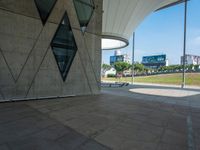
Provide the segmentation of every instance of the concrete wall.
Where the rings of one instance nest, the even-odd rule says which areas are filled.
[[[72,0],[57,0],[57,1],[45,25],[43,25],[36,7],[34,0],[1,0],[0,3],[0,101],[8,100],[27,99],[34,99],[46,97],[77,95],[99,94],[100,90],[100,75],[101,53],[101,39],[100,37],[102,29],[102,0],[94,0],[96,8],[86,30],[85,34],[82,34],[74,6]],[[65,12],[67,12],[78,49],[75,57],[65,82],[62,79],[50,45],[52,39]]]

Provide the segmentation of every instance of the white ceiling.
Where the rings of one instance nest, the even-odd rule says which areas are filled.
[[[160,8],[174,2],[176,2],[179,0],[103,0],[103,12],[104,10],[103,17],[103,35],[114,36],[124,38],[128,40],[138,25],[143,21],[145,17],[151,13],[159,8]]]

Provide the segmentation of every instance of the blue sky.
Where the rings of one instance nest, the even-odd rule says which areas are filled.
[[[147,55],[162,54],[166,54],[170,64],[180,64],[180,56],[182,55],[183,47],[183,32],[184,10],[184,4],[180,4],[175,6],[150,14],[141,24],[140,24],[136,30],[135,41],[135,60],[141,62],[143,56]],[[200,0],[190,0],[188,3],[188,10],[187,33],[187,44],[186,53],[189,54],[200,55]],[[114,51],[103,51],[102,62],[109,64],[109,56],[113,55]],[[128,54],[132,57],[132,36],[129,41],[131,45],[121,50],[123,54]]]

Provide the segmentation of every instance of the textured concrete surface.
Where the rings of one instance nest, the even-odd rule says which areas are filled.
[[[181,105],[177,103],[167,103],[163,100],[175,101],[179,98],[147,95],[143,94],[138,95],[131,92],[128,94],[121,89],[116,88],[114,89],[104,89],[103,94],[95,96],[87,96],[66,98],[46,100],[31,101],[11,103],[0,103],[0,126],[1,130],[0,139],[0,145],[2,148],[12,149],[16,148],[21,149],[28,149],[33,146],[34,142],[37,147],[35,149],[57,148],[72,149],[75,147],[80,146],[88,150],[102,149],[125,150],[188,150],[191,145],[196,150],[200,149],[200,108],[189,105]],[[188,96],[187,99],[196,100],[195,96]],[[121,91],[121,96],[113,93],[118,93]]]
[[[1,88],[0,97],[0,101],[9,100],[18,100],[30,98],[54,97],[70,95],[78,95],[99,94],[100,90],[100,83],[101,45],[100,33],[102,29],[102,0],[94,0],[95,6],[96,6],[90,22],[89,23],[85,34],[82,34],[76,12],[74,7],[73,0],[58,0],[53,8],[45,25],[43,25],[35,4],[33,0],[21,0],[17,1],[13,0],[1,0],[0,3],[0,50],[0,90]],[[51,49],[50,44],[65,12],[67,12],[78,49],[76,55],[69,72],[66,80],[64,83],[63,81]]]
[[[48,115],[44,114],[29,106],[25,103],[19,103],[1,103],[0,106],[0,150],[91,150],[109,150],[109,148],[99,143],[94,140],[83,135],[77,132],[71,128],[63,124],[52,118],[49,118]]]

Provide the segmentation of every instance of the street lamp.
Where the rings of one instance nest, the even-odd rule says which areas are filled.
[[[184,15],[184,35],[183,50],[183,70],[182,79],[182,83],[181,87],[184,88],[185,86],[185,70],[186,56],[186,42],[187,28],[187,0],[185,0]]]
[[[134,57],[135,43],[135,32],[133,32],[133,40],[132,53],[132,85],[134,81]]]

